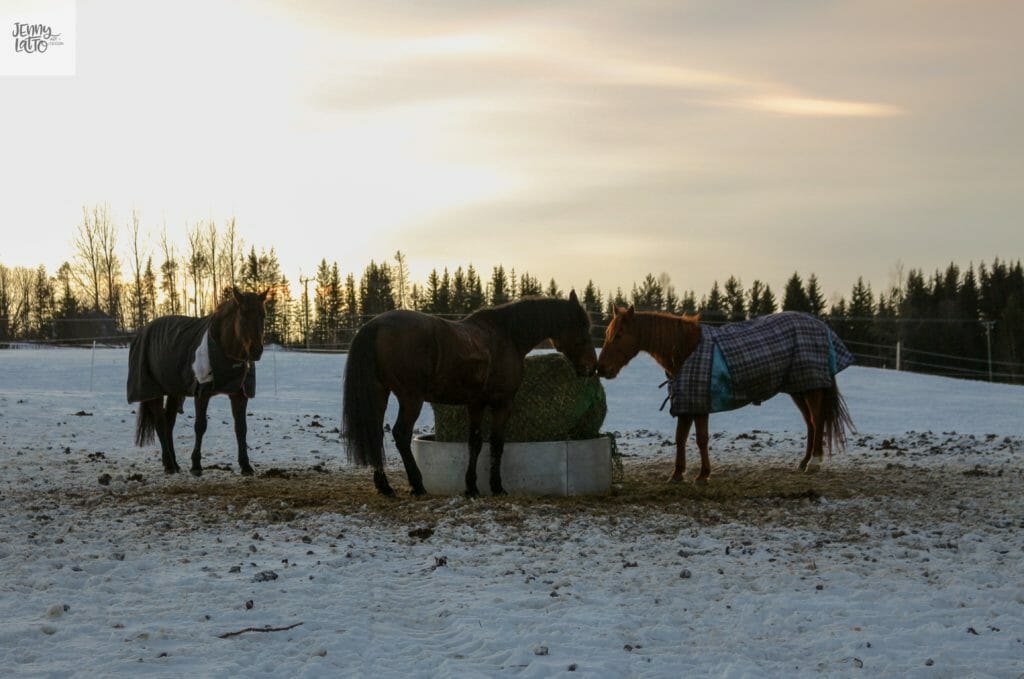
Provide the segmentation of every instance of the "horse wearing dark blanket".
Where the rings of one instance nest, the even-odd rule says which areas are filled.
[[[804,313],[784,312],[718,327],[700,325],[697,318],[658,312],[637,312],[632,308],[618,309],[607,329],[605,341],[598,362],[598,375],[612,379],[640,350],[648,352],[665,371],[670,383],[671,413],[677,417],[676,460],[671,481],[681,481],[685,470],[685,445],[691,424],[696,423],[696,438],[701,457],[701,470],[695,482],[706,483],[710,473],[708,450],[708,413],[734,409],[750,403],[758,404],[780,392],[790,394],[807,424],[806,453],[798,468],[807,472],[817,471],[823,459],[823,444],[827,441],[830,450],[844,446],[846,429],[853,426],[834,376],[854,362],[851,354],[826,323]]]
[[[196,476],[202,475],[201,456],[202,439],[207,427],[207,406],[212,395],[227,394],[230,399],[238,450],[238,462],[243,475],[254,474],[248,458],[246,436],[246,411],[248,399],[255,395],[255,363],[263,353],[264,304],[269,290],[259,293],[243,293],[232,287],[230,296],[210,315],[200,318],[181,316],[162,316],[140,329],[130,346],[127,397],[129,403],[139,402],[135,438],[136,446],[152,443],[155,434],[160,443],[165,473],[180,472],[173,446],[173,427],[186,397],[195,397],[195,442],[191,458],[191,473]]]

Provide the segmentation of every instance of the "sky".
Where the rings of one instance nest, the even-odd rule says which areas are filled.
[[[703,293],[729,276],[768,282],[779,293],[791,273],[816,274],[826,296],[846,295],[859,275],[880,292],[901,266],[925,270],[1024,255],[1020,213],[1024,203],[1024,44],[1019,40],[1024,4],[1017,2],[875,1],[639,0],[387,2],[185,0],[177,3],[79,2],[74,4],[75,75],[68,77],[0,77],[0,133],[4,150],[0,171],[0,264],[55,268],[72,256],[72,239],[84,207],[106,202],[120,224],[136,209],[154,251],[161,228],[183,246],[187,227],[234,218],[245,243],[276,250],[294,291],[323,257],[350,273],[404,251],[414,279],[422,282],[432,267],[473,264],[486,273],[496,263],[579,289],[591,279],[606,292],[664,271],[678,289]]]

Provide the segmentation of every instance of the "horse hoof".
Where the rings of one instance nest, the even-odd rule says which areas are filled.
[[[165,474],[170,475],[178,473],[181,469],[174,467],[165,467],[164,470]]]
[[[240,470],[241,475],[246,476],[254,476],[255,473],[253,468],[249,467],[245,467]]]
[[[504,496],[508,495],[507,491],[504,488],[500,487],[496,489],[492,489],[492,496]]]
[[[427,495],[427,491],[422,487],[418,488],[411,488],[410,494],[415,497],[419,497]]]
[[[694,480],[695,485],[703,487],[708,485],[709,481],[707,477],[699,477]]]
[[[190,474],[195,477],[201,477],[203,472],[202,468],[191,468],[190,470]]]
[[[668,480],[669,483],[677,484],[682,482],[684,478],[680,475],[672,475]]]
[[[810,474],[816,473],[822,468],[822,463],[820,459],[812,458],[805,467],[804,472]]]
[[[464,494],[466,498],[476,498],[480,496],[479,490],[475,488],[467,488]]]

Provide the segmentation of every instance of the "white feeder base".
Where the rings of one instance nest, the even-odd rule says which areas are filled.
[[[607,436],[579,441],[511,442],[505,444],[502,459],[502,484],[509,494],[548,496],[564,496],[608,493],[611,485],[611,445]],[[468,465],[468,445],[464,442],[439,442],[430,437],[416,437],[412,443],[412,453],[422,473],[424,486],[428,493],[436,495],[455,495],[465,493],[465,475]],[[481,495],[490,495],[490,444],[484,443],[477,463],[477,484]]]

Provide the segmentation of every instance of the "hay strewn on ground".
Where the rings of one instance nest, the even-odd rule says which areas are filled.
[[[553,353],[527,356],[524,365],[524,379],[515,399],[510,420],[506,427],[505,440],[511,442],[577,440],[594,438],[598,436],[607,411],[604,389],[598,377],[580,378],[562,354]],[[465,407],[434,404],[435,438],[440,441],[457,441],[464,442],[468,440],[468,421]],[[490,431],[490,413],[485,411],[482,428],[484,440],[488,439]]]

